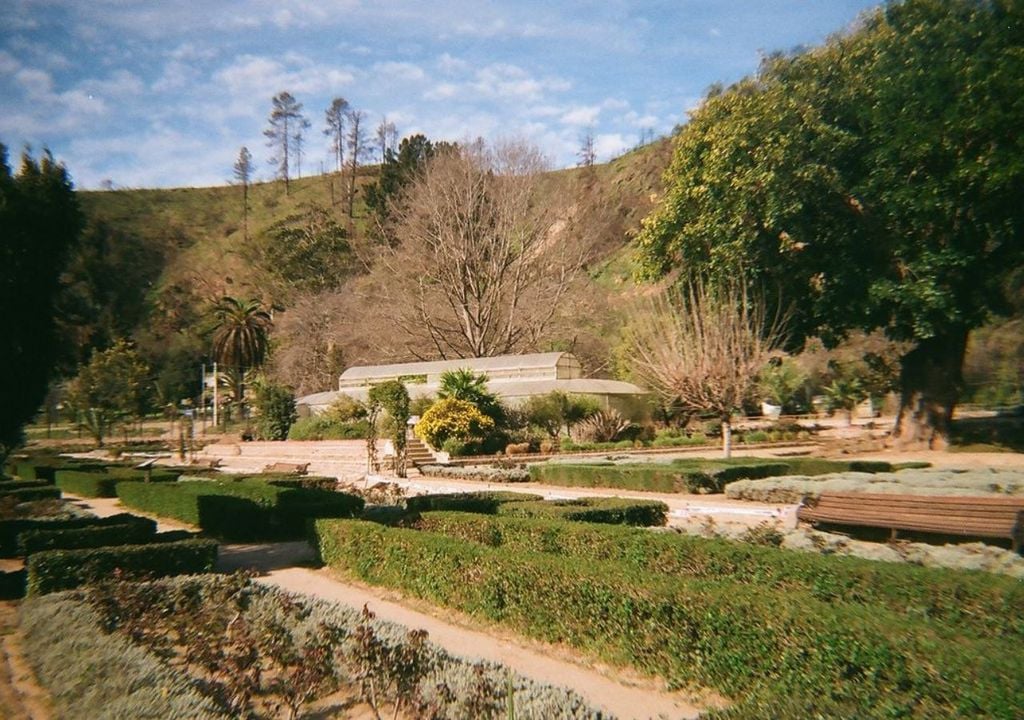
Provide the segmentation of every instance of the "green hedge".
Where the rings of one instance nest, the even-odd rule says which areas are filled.
[[[189,539],[163,543],[68,550],[50,550],[32,554],[27,560],[27,594],[38,595],[72,588],[106,579],[118,571],[123,579],[137,579],[212,571],[217,555],[217,543],[213,540]]]
[[[126,513],[122,513],[103,518],[91,517],[83,517],[59,520],[39,518],[23,518],[0,520],[0,556],[10,557],[17,552],[19,535],[24,532],[37,529],[52,531],[63,529],[129,524],[133,523],[146,524],[153,522],[148,519]]]
[[[116,486],[119,482],[132,481],[147,481],[146,471],[132,468],[118,467],[110,467],[107,472],[60,469],[55,472],[55,482],[58,488],[66,492],[86,497],[95,497],[110,498],[117,497]],[[178,472],[155,470],[151,472],[149,480],[153,482],[173,482],[178,478]]]
[[[443,510],[492,514],[496,512],[501,504],[510,502],[543,501],[543,495],[505,491],[494,491],[413,496],[406,499],[406,508],[412,512],[422,512]]]
[[[497,509],[496,515],[523,518],[544,518],[595,523],[628,525],[635,526],[661,526],[666,524],[668,508],[666,504],[658,501],[639,500],[618,498],[592,498],[568,500],[534,501],[501,503]]]
[[[421,531],[389,528],[359,521],[319,520],[315,524],[320,554],[327,564],[353,572],[365,581],[398,589],[433,602],[496,621],[524,634],[551,642],[572,644],[616,665],[629,665],[666,680],[671,687],[708,686],[737,701],[723,716],[739,718],[872,717],[957,717],[1018,718],[1024,715],[1024,672],[1018,639],[979,638],[959,635],[954,628],[936,628],[880,608],[826,603],[801,593],[724,581],[705,581],[652,574],[618,562],[586,561],[473,544]]]
[[[317,489],[281,487],[254,480],[242,480],[237,482],[197,481],[160,484],[156,483],[124,482],[116,484],[118,496],[126,506],[163,517],[174,518],[199,527],[204,531],[221,538],[235,540],[264,540],[305,537],[306,519],[320,517],[352,517],[362,509],[364,501],[356,496]]]
[[[720,461],[708,460],[694,461],[688,460],[683,463],[648,463],[609,465],[554,463],[530,466],[532,480],[556,485],[583,487],[610,487],[622,489],[671,493],[721,492],[727,482],[739,479],[768,477],[772,475],[785,474],[788,469],[787,464],[774,461]]]
[[[144,544],[156,535],[157,522],[148,518],[138,518],[130,522],[122,524],[48,530],[44,529],[27,530],[18,535],[19,554],[26,557],[36,552],[59,549],[76,549],[123,545]]]
[[[49,487],[51,484],[44,480],[5,479],[0,481],[0,492],[21,489],[43,487]]]
[[[5,489],[0,489],[0,498],[14,498],[16,502],[24,502],[40,500],[59,499],[61,496],[61,489],[48,485],[32,487],[13,487]]]
[[[54,456],[41,456],[26,460],[16,461],[15,466],[15,473],[19,478],[27,480],[43,480],[54,483],[56,472],[61,469],[96,470],[102,471],[106,468],[105,464],[89,461],[85,461]]]
[[[822,602],[877,606],[916,620],[929,620],[956,626],[979,636],[1015,636],[1024,640],[1024,582],[1005,576],[871,561],[857,558],[815,555],[721,539],[708,539],[674,533],[659,533],[622,528],[452,512],[423,513],[411,523],[418,529],[519,552],[544,552],[585,561],[619,561],[645,573],[705,580],[727,580],[750,586],[804,593]]]

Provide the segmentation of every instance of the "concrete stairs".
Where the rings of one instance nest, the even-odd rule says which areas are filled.
[[[407,440],[406,452],[407,456],[407,464],[411,466],[417,466],[425,464],[436,464],[437,460],[429,447],[421,440],[413,437],[412,437]]]

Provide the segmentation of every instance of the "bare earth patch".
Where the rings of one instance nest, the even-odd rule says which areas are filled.
[[[17,626],[17,604],[13,602],[0,602],[0,716],[8,720],[49,720],[53,715],[51,703],[45,691],[38,683],[22,652],[21,634]]]

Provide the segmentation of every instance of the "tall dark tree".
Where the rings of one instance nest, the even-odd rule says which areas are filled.
[[[243,191],[243,227],[244,237],[247,242],[248,238],[248,212],[249,208],[248,195],[252,174],[252,155],[245,146],[242,146],[237,159],[233,167],[233,173],[235,178],[241,186]]]
[[[1024,68],[1020,51],[1024,28],[1024,4],[1007,0],[906,0],[873,12],[855,30],[807,53],[769,58],[757,75],[710,96],[678,135],[669,188],[659,209],[646,220],[639,241],[639,259],[648,277],[678,271],[734,276],[742,266],[763,286],[775,286],[792,309],[794,343],[815,332],[831,343],[853,328],[882,328],[890,338],[912,343],[901,361],[901,409],[893,434],[898,443],[944,444],[961,387],[961,370],[968,332],[1005,308],[1007,279],[1024,263],[1024,111]]]
[[[354,214],[354,203],[356,191],[356,175],[360,163],[366,151],[366,141],[365,112],[355,109],[347,112],[348,129],[346,137],[349,156],[348,164],[349,176],[349,182],[347,198],[348,202],[348,215],[351,220]]]
[[[325,126],[323,130],[324,135],[330,138],[331,144],[331,149],[336,161],[336,170],[340,173],[344,166],[346,138],[346,119],[349,108],[349,102],[342,97],[337,97],[332,100],[331,105],[325,110]]]
[[[264,132],[268,146],[274,150],[274,155],[269,162],[275,166],[277,176],[285,181],[286,193],[290,192],[290,171],[296,130],[305,120],[302,114],[302,105],[288,91],[282,91],[272,98],[272,109],[268,119],[269,126]]]
[[[54,302],[60,288],[60,277],[70,251],[75,245],[83,226],[83,218],[67,170],[46,151],[38,161],[25,152],[17,175],[11,174],[6,147],[0,144],[0,307],[5,309],[4,350],[0,355],[0,458],[21,442],[23,428],[43,402],[58,353],[54,319]]]
[[[377,181],[366,187],[366,203],[378,234],[383,234],[383,228],[390,216],[391,206],[405,187],[414,180],[435,152],[434,144],[421,133],[401,139],[397,153],[389,150],[381,167],[381,174]]]

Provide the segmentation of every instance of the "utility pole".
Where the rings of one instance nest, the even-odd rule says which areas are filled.
[[[218,391],[219,379],[217,366],[217,362],[214,362],[213,367],[214,382],[213,385],[213,423],[215,430],[218,426],[218,409],[219,405],[218,400]]]

